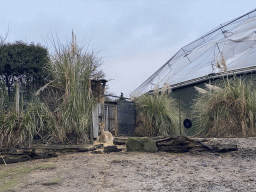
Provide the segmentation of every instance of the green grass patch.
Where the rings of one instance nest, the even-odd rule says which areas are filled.
[[[55,164],[53,163],[42,163],[44,164],[39,164],[34,166],[32,169],[35,170],[40,169],[41,170],[45,170],[54,169],[55,168]]]
[[[43,185],[50,186],[50,185],[54,185],[58,184],[61,180],[61,178],[57,177],[54,178],[48,182],[43,183]]]
[[[23,165],[13,168],[15,167],[10,167],[2,165],[1,167],[0,174],[0,192],[10,190],[18,184],[24,181],[24,177],[29,173],[35,170],[39,170],[37,169],[44,170],[53,169],[55,166],[55,164],[51,163],[44,163],[40,164],[37,164],[33,166]]]
[[[111,162],[114,163],[120,163],[124,160],[120,159],[115,159]]]

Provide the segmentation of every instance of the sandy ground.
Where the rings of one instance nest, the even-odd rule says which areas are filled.
[[[220,139],[222,143],[228,142],[237,143],[239,150],[234,152],[224,153],[196,152],[192,153],[174,154],[162,152],[154,153],[132,153],[122,152],[105,154],[80,153],[63,155],[50,159],[38,160],[22,163],[35,164],[41,162],[51,162],[56,165],[54,169],[46,170],[36,170],[28,174],[24,182],[14,188],[14,191],[20,191],[24,192],[31,191],[58,191],[62,192],[69,191],[87,191],[91,192],[98,191],[102,192],[123,191],[205,191],[256,191],[256,138],[250,138],[246,139]],[[20,162],[11,166],[19,166]]]

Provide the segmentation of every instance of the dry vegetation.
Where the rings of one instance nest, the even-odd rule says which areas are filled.
[[[179,135],[179,128],[178,130],[179,123],[179,110],[177,101],[171,97],[170,93],[170,89],[168,87],[164,87],[160,92],[160,89],[155,89],[154,92],[148,93],[141,96],[135,99],[135,103],[137,112],[137,126],[135,132],[136,136],[146,136],[169,135]]]
[[[256,132],[256,94],[254,82],[253,80],[243,80],[237,77],[233,77],[231,80],[227,78],[222,80],[217,86],[206,84],[207,89],[195,88],[199,91],[199,95],[195,102],[194,107],[194,112],[197,118],[197,126],[200,127],[200,131],[198,134],[202,136],[213,137],[246,137],[255,136]]]
[[[91,125],[91,119],[92,109],[96,99],[91,96],[90,91],[90,78],[102,77],[103,73],[99,71],[100,61],[96,56],[94,52],[90,53],[77,48],[74,35],[72,41],[68,46],[59,45],[56,49],[56,53],[51,56],[49,67],[49,79],[47,84],[34,93],[31,100],[24,100],[22,93],[17,86],[16,91],[15,103],[11,103],[4,82],[0,82],[0,147],[23,146],[30,146],[37,141],[44,144],[50,143],[75,144],[88,142]]]

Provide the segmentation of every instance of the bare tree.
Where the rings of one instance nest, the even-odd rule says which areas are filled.
[[[0,34],[0,46],[2,46],[5,42],[9,34],[9,29],[4,36]]]

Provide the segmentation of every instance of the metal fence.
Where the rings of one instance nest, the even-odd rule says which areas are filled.
[[[127,135],[132,136],[134,135],[136,119],[136,114],[134,102],[130,101],[122,100],[117,103],[117,112],[118,130],[118,134],[121,135]]]

